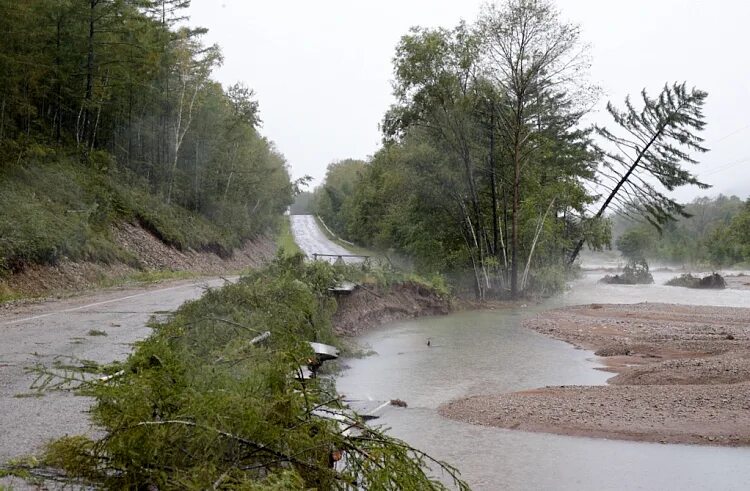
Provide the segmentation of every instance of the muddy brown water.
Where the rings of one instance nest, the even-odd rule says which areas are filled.
[[[468,395],[505,392],[552,385],[603,384],[611,374],[597,370],[601,365],[593,354],[520,327],[521,319],[543,309],[585,303],[635,303],[644,301],[704,305],[750,307],[750,290],[705,291],[662,286],[675,273],[655,272],[656,284],[647,286],[600,285],[596,282],[605,273],[589,272],[567,293],[538,307],[459,313],[448,316],[393,323],[371,331],[358,338],[361,343],[372,348],[377,355],[346,361],[347,369],[338,377],[339,391],[354,399],[381,401],[398,398],[408,402],[408,409],[388,408],[377,421],[390,429],[390,433],[439,458],[455,464],[474,490],[525,489],[599,490],[604,489],[706,489],[739,490],[750,489],[750,449],[686,445],[667,445],[531,433],[479,426],[448,420],[438,415],[437,409],[442,403]]]

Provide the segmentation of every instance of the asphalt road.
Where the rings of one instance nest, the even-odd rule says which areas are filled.
[[[148,336],[151,331],[146,325],[153,316],[165,316],[185,302],[200,297],[206,288],[220,287],[227,279],[205,279],[175,282],[148,287],[109,290],[69,299],[49,301],[17,307],[0,307],[0,465],[9,460],[38,453],[47,441],[67,435],[96,435],[99,430],[92,426],[87,413],[92,403],[91,399],[66,392],[35,393],[31,388],[37,375],[28,369],[38,365],[52,367],[55,363],[78,364],[84,359],[104,363],[125,359],[132,350],[133,343]],[[318,227],[313,216],[290,216],[294,236],[303,251],[310,257],[314,254],[346,255],[351,252],[328,239]],[[14,488],[25,486],[16,479],[12,484]],[[357,262],[359,258],[343,258],[348,262]],[[0,484],[7,484],[7,479],[0,479]],[[105,333],[96,335],[96,330]]]
[[[340,245],[328,239],[324,232],[320,229],[313,215],[291,215],[290,219],[292,232],[296,241],[300,248],[308,257],[313,258],[314,254],[324,254],[333,256],[346,255],[353,253]],[[361,262],[362,258],[341,257],[346,263],[354,263]],[[332,262],[337,261],[337,257],[326,257],[322,259]]]
[[[106,363],[126,358],[131,351],[134,342],[148,336],[151,330],[146,325],[152,316],[164,316],[187,301],[200,297],[206,288],[222,286],[226,279],[206,279],[175,282],[149,287],[112,290],[61,301],[51,301],[15,309],[0,308],[0,464],[14,458],[39,452],[46,441],[66,435],[95,434],[97,429],[91,427],[87,413],[92,401],[87,398],[64,392],[57,392],[35,395],[30,388],[36,376],[27,369],[38,364],[52,367],[56,360],[69,364],[74,359]],[[94,331],[102,331],[107,335],[92,335]]]

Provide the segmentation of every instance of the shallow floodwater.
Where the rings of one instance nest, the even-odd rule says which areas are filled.
[[[574,289],[540,307],[460,313],[447,316],[395,323],[370,331],[358,339],[378,353],[362,359],[346,360],[348,367],[337,380],[338,389],[350,399],[383,401],[398,398],[408,402],[408,409],[388,408],[377,422],[391,428],[390,433],[438,458],[456,465],[473,489],[581,489],[750,489],[750,449],[644,443],[531,433],[471,425],[442,418],[436,411],[439,404],[471,394],[507,392],[550,385],[601,384],[612,375],[595,369],[600,366],[593,354],[522,328],[519,321],[548,307],[595,302],[606,303],[667,302],[689,304],[750,307],[750,290],[706,291],[660,286],[675,273],[654,273],[657,284],[648,286],[609,286],[595,283],[604,273],[590,272],[577,282]]]

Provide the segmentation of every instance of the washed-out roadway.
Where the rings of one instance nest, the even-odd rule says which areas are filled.
[[[0,464],[19,457],[39,452],[47,441],[66,435],[92,434],[98,430],[92,427],[87,414],[92,400],[67,392],[36,393],[30,389],[36,375],[28,370],[38,364],[49,367],[53,366],[56,360],[69,365],[73,360],[88,360],[104,363],[125,359],[132,350],[133,343],[148,336],[152,330],[146,325],[152,316],[171,312],[185,302],[200,297],[206,288],[221,286],[227,279],[205,279],[174,282],[154,286],[111,290],[70,299],[46,302],[18,307],[0,306]],[[100,330],[107,335],[91,335]]]

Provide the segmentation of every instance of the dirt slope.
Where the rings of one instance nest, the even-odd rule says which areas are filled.
[[[234,273],[263,264],[273,257],[276,247],[275,242],[266,236],[246,243],[244,247],[235,251],[232,257],[224,259],[210,252],[180,251],[166,245],[152,234],[139,226],[127,223],[122,223],[112,230],[112,235],[123,250],[131,254],[138,263],[133,265],[120,263],[108,264],[85,262],[62,261],[55,266],[41,265],[30,265],[22,272],[0,280],[0,298],[3,291],[11,291],[23,297],[51,296],[80,291],[104,285],[120,283],[141,273],[165,271],[193,273],[200,275],[214,275]]]
[[[400,319],[432,315],[440,315],[450,313],[451,307],[449,299],[440,296],[419,284],[409,282],[395,285],[387,290],[376,289],[369,287],[360,287],[350,294],[337,297],[338,309],[333,318],[333,326],[337,334],[344,335],[355,335],[371,327]]]

